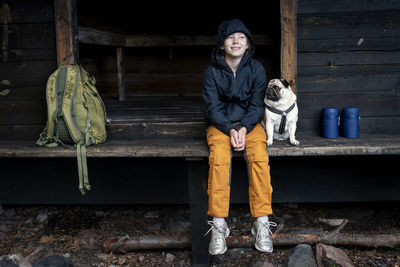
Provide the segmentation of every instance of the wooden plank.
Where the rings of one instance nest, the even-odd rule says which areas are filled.
[[[54,71],[56,66],[54,61],[35,61],[29,62],[30,61],[26,62],[4,63],[0,64],[0,73],[1,73],[3,77],[7,77],[8,75],[13,76],[17,76],[24,77],[24,75],[38,75],[51,74],[51,71]]]
[[[125,110],[127,108],[131,109],[133,108],[138,110],[143,109],[147,109],[151,108],[162,109],[170,107],[196,107],[203,106],[204,103],[201,97],[181,97],[183,96],[175,97],[158,97],[148,96],[146,97],[133,97],[127,98],[127,101],[121,103],[115,99],[104,98],[103,100],[108,108]]]
[[[394,24],[389,23],[385,24],[364,24],[354,25],[350,27],[347,25],[298,25],[298,40],[309,39],[315,39],[338,38],[345,38],[378,37],[382,38],[393,37],[400,37],[400,29],[399,24]]]
[[[124,60],[124,48],[119,47],[118,49],[117,47],[117,60],[118,80],[118,87],[119,101],[125,101],[126,99],[126,94],[125,87],[126,89],[125,82],[125,67]]]
[[[298,14],[311,13],[336,13],[351,12],[372,11],[387,10],[400,9],[400,3],[396,0],[379,0],[371,1],[367,0],[349,1],[345,0],[333,1],[309,0],[303,0],[299,2],[298,10]]]
[[[201,97],[154,97],[148,96],[146,97],[131,97],[127,99],[128,101],[120,103],[120,102],[114,99],[110,99],[106,98],[104,100],[107,106],[111,107],[122,108],[128,107],[139,108],[146,108],[152,107],[157,108],[189,106],[196,106],[205,105]]]
[[[367,155],[400,154],[399,135],[379,135],[365,136],[355,139],[344,138],[330,139],[318,137],[302,137],[300,146],[292,146],[287,142],[277,142],[272,146],[268,148],[268,153],[271,157],[280,156],[319,156],[342,155]],[[180,157],[189,158],[208,157],[209,151],[205,140],[165,139],[153,139],[149,140],[136,140],[126,141],[108,140],[105,144],[87,147],[87,156],[97,158],[124,157],[132,158],[137,157],[162,157],[169,158]],[[76,149],[73,147],[68,148],[64,147],[48,148],[39,147],[31,142],[13,141],[0,141],[0,157],[5,158],[27,158],[76,157]],[[236,157],[241,157],[243,153],[234,153]]]
[[[79,41],[80,43],[91,44],[104,45],[109,46],[124,47],[125,45],[125,36],[121,34],[110,33],[108,32],[92,29],[91,29],[84,27],[80,27],[78,28],[79,34]]]
[[[346,65],[369,65],[392,64],[400,64],[400,51],[354,51],[350,52],[344,51],[339,52],[332,52],[328,53],[324,52],[316,53],[298,53],[298,67],[311,66],[330,66],[332,67]]]
[[[329,52],[352,51],[400,51],[400,37],[388,37],[384,38],[378,37],[355,37],[353,38],[345,38],[323,39],[316,39],[298,40],[298,53],[300,54],[304,52]]]
[[[34,100],[24,100],[18,101],[14,100],[6,101],[2,101],[0,107],[0,124],[42,124],[46,122],[47,116],[47,112],[46,99]]]
[[[125,73],[125,88],[127,96],[131,96],[150,95],[154,96],[169,95],[200,95],[202,88],[202,80],[203,76],[202,73],[194,74],[145,74],[141,73],[137,74],[131,73]],[[95,75],[97,81],[96,86],[103,94],[110,94],[118,97],[118,90],[116,84],[118,83],[117,78],[117,74],[103,73],[99,73]]]
[[[124,44],[128,47],[136,47],[159,46],[215,46],[216,42],[216,36],[204,36],[200,35],[186,36],[168,36],[147,35],[143,36],[127,36]],[[254,42],[258,46],[268,46],[273,45],[273,40],[270,36],[264,35],[258,35],[256,34],[253,36]]]
[[[45,97],[46,91],[46,85],[44,84],[41,86],[24,87],[20,87],[14,88],[15,87],[10,87],[9,83],[4,80],[0,83],[0,101],[21,100],[42,99],[46,98]]]
[[[56,61],[56,50],[54,49],[28,49],[20,50],[14,49],[11,49],[7,50],[3,50],[7,55],[7,62],[39,61],[43,60],[48,61],[52,60]],[[4,61],[4,53],[0,55],[0,61]]]
[[[76,0],[54,0],[54,10],[55,18],[56,36],[57,58],[57,63],[58,65],[67,57],[71,56],[71,59],[66,61],[65,64],[71,63],[75,63],[79,57],[76,37],[78,32],[77,26],[76,5]]]
[[[216,36],[157,36],[147,35],[145,36],[127,36],[124,44],[128,47],[164,46],[211,46],[215,45],[216,41]],[[266,38],[269,45],[273,41],[270,38]]]
[[[315,14],[298,14],[298,23],[302,25],[344,25],[351,26],[363,24],[396,24],[400,23],[400,10],[386,10],[382,11],[378,10],[372,10],[374,11],[352,12],[347,12]]]
[[[24,61],[22,62],[16,62],[4,63],[0,64],[0,83],[3,85],[8,86],[8,88],[15,88],[24,87],[39,86],[46,85],[48,77],[56,68],[55,61]]]
[[[175,112],[167,110],[163,110],[142,112],[140,111],[136,114],[133,113],[135,112],[130,110],[123,112],[128,114],[121,112],[116,113],[112,111],[108,112],[110,119],[114,120],[115,118],[116,123],[128,122],[129,123],[133,122],[138,123],[166,122],[169,123],[177,122],[181,123],[186,122],[202,122],[203,120],[204,112],[200,110],[183,112],[179,111],[175,111]],[[164,131],[174,131],[172,129]]]
[[[7,63],[8,59],[9,31],[9,25],[8,25],[12,20],[11,11],[8,5],[4,3],[1,7],[0,12],[0,19],[3,24],[2,31],[2,61]]]
[[[400,71],[400,64],[381,64],[379,65],[354,65],[332,66],[310,66],[298,67],[298,76],[326,76],[330,77],[341,76],[365,75],[384,74],[390,74],[397,75]]]
[[[305,93],[305,92],[310,93],[334,92],[363,91],[380,91],[395,90],[399,87],[400,81],[400,74],[378,74],[374,75],[365,75],[343,76],[300,76],[298,79],[298,92]]]
[[[189,122],[191,121],[175,122],[168,121],[164,122],[156,122],[118,123],[112,122],[112,124],[107,127],[107,135],[109,140],[126,140],[149,139],[163,138],[178,139],[201,140],[205,138],[205,131],[207,127],[205,122]]]
[[[125,47],[142,47],[165,46],[214,46],[216,42],[216,36],[205,36],[201,35],[185,36],[145,35],[126,35],[107,32],[83,27],[79,27],[79,42],[89,44],[94,44],[110,46]],[[253,35],[254,40],[257,45],[272,45],[273,41],[270,36],[262,35]]]
[[[281,41],[280,60],[280,64],[281,78],[286,79],[289,83],[294,93],[296,93],[297,64],[297,23],[296,12],[297,0],[281,0],[280,3],[281,27]]]
[[[45,124],[40,124],[42,125],[0,125],[0,139],[4,141],[8,140],[12,140],[17,141],[15,140],[24,141],[29,141],[33,144],[36,142],[39,137],[39,135],[43,130],[45,126]]]

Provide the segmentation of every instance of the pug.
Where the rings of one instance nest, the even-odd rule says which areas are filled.
[[[273,140],[284,140],[289,139],[290,144],[297,146],[301,143],[295,138],[298,118],[298,108],[296,100],[297,98],[287,81],[283,79],[273,79],[269,81],[266,91],[266,95],[264,101],[266,105],[264,116],[262,123],[266,131],[267,137],[267,145],[269,146],[273,144]]]

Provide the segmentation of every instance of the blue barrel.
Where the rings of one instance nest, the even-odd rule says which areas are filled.
[[[339,113],[337,108],[325,107],[327,108],[323,108],[322,113],[322,137],[327,138],[337,138],[339,135]]]
[[[342,124],[343,137],[348,138],[358,138],[359,136],[360,121],[360,117],[358,108],[354,107],[344,107],[342,111],[342,120],[341,124]]]

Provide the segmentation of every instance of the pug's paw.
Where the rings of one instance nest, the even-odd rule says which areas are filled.
[[[298,140],[294,139],[292,140],[290,140],[290,144],[295,146],[299,146],[300,142]]]
[[[273,139],[271,138],[267,140],[267,145],[270,146],[273,144]]]

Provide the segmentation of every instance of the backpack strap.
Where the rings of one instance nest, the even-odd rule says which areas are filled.
[[[78,165],[79,185],[79,189],[82,195],[85,195],[85,190],[91,190],[91,187],[89,183],[87,165],[86,147],[85,145],[77,144],[77,157]]]
[[[85,93],[84,91],[83,93],[85,100],[85,101],[84,105],[88,112],[85,129],[83,134],[84,138],[84,143],[82,144],[77,144],[77,155],[78,165],[79,185],[79,189],[82,195],[86,194],[85,190],[91,190],[91,187],[89,182],[87,164],[86,146],[91,144],[90,140],[89,139],[89,130],[91,126],[90,119],[90,111],[87,106],[86,100],[87,100]]]
[[[66,57],[61,60],[59,67],[63,66],[66,60],[71,59],[72,59],[72,55],[70,55]]]

